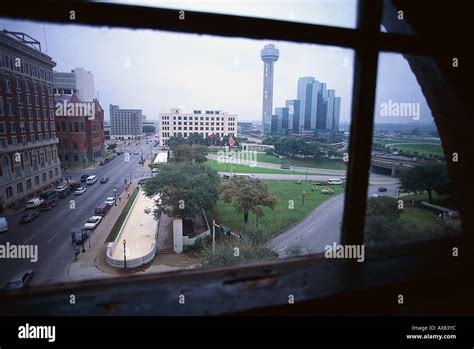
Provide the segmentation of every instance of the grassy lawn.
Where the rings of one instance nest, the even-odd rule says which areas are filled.
[[[457,210],[455,201],[454,200],[451,196],[447,195],[439,195],[435,192],[432,192],[433,205],[437,205],[450,209]],[[420,201],[424,201],[428,202],[428,195],[425,191],[425,193],[411,194],[404,196],[400,198],[406,202],[410,202],[413,199]]]
[[[423,231],[430,232],[430,236],[419,236],[419,232],[416,237],[414,235],[413,239],[417,239],[427,237],[435,237],[432,235],[439,235],[443,234],[443,229],[441,224],[437,219],[437,215],[433,212],[429,210],[417,207],[409,206],[405,206],[400,218],[401,223],[406,227],[414,226],[417,227],[424,227],[420,231],[423,232]]]
[[[421,143],[419,144],[398,144],[394,146],[390,147],[393,149],[401,150],[405,152],[411,152],[412,154],[416,151],[420,156],[428,156],[431,154],[439,156],[444,156],[443,150],[441,145],[439,144],[425,143]]]
[[[128,200],[128,201],[122,212],[113,227],[106,240],[106,242],[112,242],[114,241],[122,226],[128,213],[129,212],[134,201],[139,191],[138,189],[135,189]]]
[[[346,163],[341,161],[331,160],[314,160],[296,159],[285,157],[281,159],[275,156],[266,154],[261,152],[257,152],[256,161],[259,162],[275,164],[280,165],[285,164],[289,164],[292,166],[306,167],[313,168],[329,169],[340,170],[346,170]],[[237,153],[242,153],[241,151]]]
[[[277,198],[278,203],[274,210],[267,208],[263,208],[264,216],[259,219],[259,227],[274,234],[275,234],[299,221],[323,202],[343,192],[344,190],[343,186],[333,186],[335,194],[323,194],[320,192],[324,187],[313,186],[310,182],[302,182],[302,184],[297,184],[293,181],[283,180],[262,180],[266,183],[271,194]],[[243,214],[237,212],[231,204],[227,204],[219,200],[217,206],[217,222],[225,225],[237,232],[243,230]],[[255,216],[250,213],[249,217],[248,230],[256,226]],[[302,205],[302,190],[305,190],[305,199],[304,206]],[[290,208],[291,200],[293,200],[294,207]],[[312,187],[317,188],[317,191],[311,191]]]
[[[292,170],[274,169],[247,166],[247,165],[232,164],[226,163],[220,163],[216,160],[208,160],[204,163],[208,165],[207,166],[220,172],[229,172],[234,171],[237,173],[257,173],[280,174],[305,174],[305,172],[297,172],[299,171],[293,172]]]

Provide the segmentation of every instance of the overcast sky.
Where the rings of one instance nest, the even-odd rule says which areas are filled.
[[[72,25],[57,25],[20,21],[0,20],[1,29],[24,32],[41,42],[44,52],[46,48],[44,31],[46,35],[48,53],[57,64],[55,71],[69,71],[79,66],[94,74],[96,93],[109,119],[109,104],[116,104],[123,108],[141,108],[148,119],[157,119],[159,113],[174,107],[182,107],[186,111],[197,109],[219,109],[238,114],[238,120],[260,120],[262,107],[263,63],[260,58],[260,51],[265,44],[274,43],[279,50],[281,56],[275,64],[274,91],[274,107],[284,106],[286,99],[295,99],[298,77],[313,76],[318,80],[327,84],[327,88],[336,90],[336,95],[341,97],[341,122],[350,120],[353,70],[353,50],[347,49],[274,41],[225,38],[144,30],[113,29]],[[262,17],[347,27],[355,27],[355,1],[261,1],[186,1],[164,2],[133,1],[134,4]],[[385,54],[380,57],[376,110],[376,122],[411,122],[410,117],[379,117],[380,104],[390,99],[395,102],[419,102],[421,106],[421,122],[430,122],[431,114],[415,78],[406,62],[400,55]]]

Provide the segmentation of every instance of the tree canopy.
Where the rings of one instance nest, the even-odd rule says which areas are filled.
[[[428,193],[429,201],[432,204],[432,192],[434,191],[440,194],[446,194],[451,192],[451,182],[447,172],[447,168],[445,164],[428,164],[424,165],[418,165],[404,172],[401,176],[401,184],[406,190],[413,191],[425,191]]]
[[[243,212],[244,224],[247,224],[248,220],[248,216],[250,212],[255,213],[258,218],[262,216],[261,206],[265,206],[272,209],[276,207],[277,203],[277,199],[269,193],[268,189],[265,183],[257,179],[241,176],[233,176],[220,187],[220,193],[224,202],[232,204],[238,212]]]
[[[180,144],[174,148],[172,160],[176,162],[185,162],[183,161],[197,162],[201,163],[206,161],[207,149],[205,146],[197,144],[190,145],[188,144]]]
[[[179,218],[192,217],[198,213],[202,209],[206,210],[215,206],[218,198],[219,175],[216,171],[201,163],[183,162],[172,162],[158,165],[159,174],[146,182],[144,186],[144,190],[147,196],[152,197],[158,194],[159,198],[156,203],[155,216],[158,217],[164,214]]]

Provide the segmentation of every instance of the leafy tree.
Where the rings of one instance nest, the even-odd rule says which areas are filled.
[[[277,199],[269,193],[268,189],[265,183],[257,179],[239,176],[234,176],[220,187],[220,193],[224,201],[233,205],[237,211],[243,213],[244,224],[248,224],[248,218],[250,211],[261,217],[264,213],[258,208],[261,206],[265,206],[274,209],[277,203]]]
[[[167,145],[172,149],[176,148],[179,145],[184,144],[186,143],[186,139],[184,137],[178,136],[176,137],[172,136],[174,137],[170,137],[167,142]]]
[[[202,209],[208,210],[215,206],[218,198],[218,188],[220,180],[218,173],[202,163],[182,162],[171,162],[158,165],[160,173],[145,183],[144,190],[148,198],[159,194],[159,199],[156,200],[155,216],[159,217],[163,214],[181,218],[194,216]]]
[[[207,143],[206,139],[200,134],[196,132],[194,132],[189,135],[187,139],[188,144],[192,145],[195,144],[199,144],[203,145]]]
[[[207,152],[207,147],[197,144],[192,145],[186,144],[181,144],[176,147],[173,151],[173,161],[178,162],[188,161],[193,162],[204,162],[208,159],[206,158]]]
[[[432,192],[434,191],[439,194],[446,193],[450,190],[451,186],[450,180],[447,172],[447,168],[445,164],[428,164],[426,165],[422,165],[416,166],[404,172],[401,177],[402,186],[409,191],[419,191],[417,192],[425,191],[428,193],[429,203],[432,203]]]

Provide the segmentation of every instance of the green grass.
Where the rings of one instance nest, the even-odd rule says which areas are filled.
[[[405,228],[409,231],[409,228],[413,226],[418,227],[424,227],[421,229],[417,230],[417,236],[412,238],[415,239],[423,238],[423,236],[419,236],[421,232],[425,231],[430,232],[430,237],[434,233],[435,235],[439,234],[439,235],[443,234],[443,228],[441,224],[437,219],[437,215],[433,212],[429,210],[417,207],[409,206],[405,206],[402,215],[401,213],[400,221]]]
[[[114,155],[114,152],[110,150],[106,150],[105,153],[105,158],[108,158]]]
[[[204,163],[211,168],[216,170],[220,172],[230,172],[234,171],[237,173],[255,173],[278,174],[297,174],[304,175],[307,173],[298,171],[294,172],[292,170],[274,169],[255,167],[244,165],[225,163],[220,163],[216,160],[208,160]]]
[[[299,221],[312,211],[323,202],[343,192],[344,186],[333,186],[335,194],[323,194],[320,192],[324,187],[313,186],[310,182],[302,182],[302,184],[296,184],[295,181],[281,180],[262,180],[266,183],[271,194],[277,198],[278,203],[274,210],[267,208],[263,208],[264,216],[259,218],[259,227],[268,232],[275,234]],[[236,211],[232,205],[219,200],[217,204],[217,222],[225,225],[237,232],[243,231],[243,214]],[[254,214],[250,214],[249,217],[248,229],[256,227],[256,222]],[[305,199],[304,206],[302,205],[303,189],[305,192]],[[295,208],[290,208],[291,200],[292,200]],[[317,188],[317,191],[311,191],[312,187]]]
[[[416,150],[419,156],[424,156],[428,157],[432,154],[438,156],[444,156],[443,150],[441,144],[424,143],[426,144],[419,143],[421,144],[398,144],[390,148],[405,152],[409,152],[413,155]]]
[[[329,169],[338,170],[346,170],[346,163],[341,161],[333,160],[317,160],[299,159],[295,159],[287,157],[284,157],[281,159],[275,156],[264,154],[266,153],[257,152],[256,161],[258,162],[275,164],[279,165],[286,164],[291,164],[291,166],[295,166],[313,168]],[[239,154],[243,152],[236,152]]]
[[[128,201],[122,212],[113,227],[106,240],[106,242],[112,242],[114,241],[122,226],[128,213],[129,212],[134,201],[139,191],[138,189],[135,189],[128,200]]]

